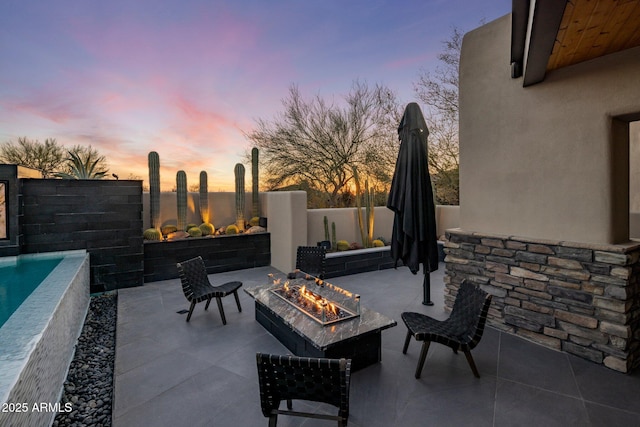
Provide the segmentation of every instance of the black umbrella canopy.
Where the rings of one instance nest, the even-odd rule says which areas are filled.
[[[428,167],[427,139],[429,132],[418,103],[408,103],[398,128],[400,146],[395,170],[387,203],[387,207],[395,212],[391,246],[391,254],[397,263],[400,259],[415,275],[419,270],[419,264],[423,264],[425,275],[436,270],[438,266],[437,238],[433,192]]]

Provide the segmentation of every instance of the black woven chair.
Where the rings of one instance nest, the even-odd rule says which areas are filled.
[[[412,312],[403,312],[401,316],[408,330],[402,353],[406,354],[412,335],[418,341],[423,341],[422,349],[415,374],[416,379],[420,377],[431,341],[451,347],[456,354],[459,349],[463,351],[474,375],[479,378],[480,376],[470,351],[480,342],[483,333],[492,296],[483,290],[464,280],[461,284],[450,316],[447,320],[439,321],[423,314]]]
[[[198,257],[185,261],[176,264],[181,280],[183,293],[187,299],[191,304],[186,321],[189,322],[196,304],[200,302],[207,301],[205,308],[207,310],[212,298],[216,298],[217,303],[223,324],[227,325],[221,298],[233,293],[239,311],[242,311],[237,291],[242,286],[242,282],[236,281],[225,283],[219,286],[212,286],[208,278],[205,265],[202,257]]]
[[[260,392],[261,406],[263,415],[269,418],[269,427],[275,427],[277,423],[278,414],[323,419],[336,420],[339,426],[347,426],[349,411],[349,398],[351,363],[350,359],[335,359],[272,355],[260,353],[256,354]],[[339,408],[337,416],[304,412],[292,411],[292,400],[305,400],[330,404]],[[280,410],[279,406],[283,399],[287,401],[287,410]]]
[[[326,248],[318,246],[300,246],[297,248],[296,265],[296,269],[298,269],[313,276],[323,279],[325,272]]]

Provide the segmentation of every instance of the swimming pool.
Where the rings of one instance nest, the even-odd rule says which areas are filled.
[[[14,260],[8,258],[0,259],[4,262],[32,266],[32,261],[46,261],[40,265],[57,263],[51,271],[14,311],[0,328],[0,403],[5,410],[0,411],[0,425],[51,425],[55,416],[55,406],[59,401],[78,337],[82,329],[89,304],[89,254],[83,250],[21,256]],[[43,407],[48,410],[37,411]]]
[[[40,259],[11,257],[11,260],[4,260],[0,258],[0,327],[4,324],[15,311],[33,291],[49,274],[60,262],[63,258]]]

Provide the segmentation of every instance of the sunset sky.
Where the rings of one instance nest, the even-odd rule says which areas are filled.
[[[182,168],[188,174],[188,185],[197,184],[200,170],[207,170],[210,191],[233,190],[233,169],[251,145],[244,135],[252,130],[257,118],[272,120],[282,109],[282,99],[287,97],[289,87],[296,83],[305,99],[318,95],[339,100],[357,79],[373,84],[381,83],[394,90],[402,103],[415,101],[413,86],[422,70],[432,70],[453,27],[466,31],[511,12],[511,0],[388,0],[237,0],[233,1],[197,0],[3,0],[0,5],[0,144],[22,136],[42,141],[52,137],[65,146],[91,145],[107,157],[109,169],[123,179],[133,176],[148,181],[147,156],[152,149],[160,154],[162,191],[170,191],[175,185],[175,173]]]

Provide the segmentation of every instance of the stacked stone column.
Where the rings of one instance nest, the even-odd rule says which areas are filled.
[[[492,294],[493,300],[489,315],[490,325],[554,349],[565,351],[622,372],[629,372],[640,364],[640,244],[612,245],[576,243],[484,234],[455,229],[447,231],[446,252],[445,305],[451,309],[460,283],[466,278]]]

